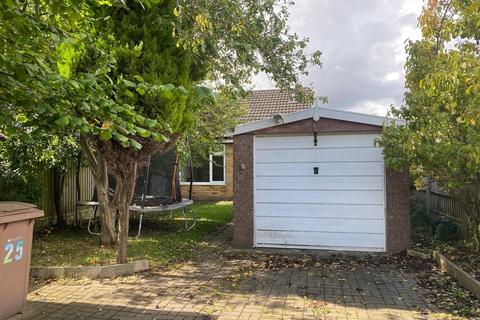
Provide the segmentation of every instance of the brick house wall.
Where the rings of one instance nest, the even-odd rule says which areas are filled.
[[[213,184],[209,185],[205,184],[193,184],[192,196],[193,200],[233,200],[233,143],[225,143],[225,184]],[[181,185],[182,196],[185,198],[188,197],[189,189],[189,183]]]

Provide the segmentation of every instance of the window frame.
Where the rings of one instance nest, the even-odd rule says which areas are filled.
[[[225,145],[223,145],[223,151],[218,152],[209,155],[209,182],[192,182],[193,185],[203,185],[207,186],[214,185],[226,185],[226,158]],[[223,181],[213,181],[213,156],[223,156]],[[190,182],[186,181],[181,181],[181,176],[180,179],[180,185],[190,185]]]

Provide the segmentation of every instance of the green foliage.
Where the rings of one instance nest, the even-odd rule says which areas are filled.
[[[406,85],[405,106],[391,111],[395,115],[408,121],[406,126],[391,126],[386,128],[382,141],[385,148],[386,163],[395,168],[410,165],[416,177],[429,176],[441,181],[459,184],[474,182],[480,180],[480,107],[480,48],[477,42],[480,38],[480,5],[478,1],[464,1],[454,0],[447,3],[432,1],[426,8],[420,20],[424,38],[418,41],[408,43],[407,48],[408,57],[406,65]],[[452,48],[451,42],[458,37],[457,42]]]
[[[271,76],[278,86],[282,88],[293,87],[300,89],[299,74],[307,74],[308,65],[320,65],[320,52],[316,51],[309,54],[304,52],[309,39],[300,38],[297,34],[291,32],[288,26],[289,7],[293,2],[286,0],[261,0],[255,1],[237,0],[233,1],[229,0],[212,1],[206,0],[196,0],[192,1],[179,1],[174,13],[178,15],[179,23],[174,26],[174,31],[178,36],[178,45],[187,48],[197,55],[209,57],[209,79],[220,82],[219,87],[227,92],[238,91],[242,85],[249,82],[251,74],[264,72]]]
[[[33,137],[21,135],[9,135],[4,142],[0,142],[0,170],[2,173],[0,176],[0,200],[21,201],[28,202],[41,205],[44,183],[44,175],[48,169],[55,167],[60,172],[65,172],[67,168],[68,163],[77,159],[79,152],[75,139],[68,137],[63,137],[53,136],[46,134],[38,134]]]
[[[230,93],[243,91],[243,86],[253,73],[263,71],[272,75],[279,85],[284,87],[298,84],[298,73],[305,73],[308,63],[318,64],[319,52],[308,56],[303,53],[307,40],[289,33],[287,26],[288,6],[286,1],[222,1],[216,4],[209,1],[191,1],[183,3],[171,0],[128,2],[104,1],[100,4],[79,1],[59,2],[23,2],[11,1],[1,4],[0,28],[1,74],[0,78],[3,131],[7,134],[19,129],[18,123],[22,123],[24,128],[63,132],[68,131],[97,136],[105,140],[113,139],[124,146],[138,148],[134,136],[148,136],[162,142],[166,134],[181,133],[192,127],[195,118],[192,100],[203,94],[201,90],[191,90],[202,80],[215,80],[218,89],[226,89]],[[160,120],[155,127],[146,127],[144,119]]]
[[[409,166],[417,181],[426,176],[443,183],[445,187],[464,207],[466,217],[478,250],[480,250],[480,150],[480,2],[476,0],[457,0],[443,1],[429,0],[419,20],[423,35],[421,40],[407,43],[406,82],[405,106],[393,109],[392,114],[408,121],[405,126],[391,125],[385,128],[381,143],[384,147],[386,164],[394,169]]]
[[[214,96],[212,95],[203,94],[195,102],[202,111],[196,114],[195,123],[192,129],[188,131],[187,136],[178,143],[182,165],[188,165],[190,155],[193,161],[193,166],[203,165],[209,158],[210,154],[223,151],[223,138],[225,134],[226,128],[234,128],[237,123],[237,119],[246,112],[245,100],[238,101],[232,100],[227,96],[220,94]]]
[[[242,93],[252,74],[263,71],[270,74],[280,87],[299,86],[298,73],[306,73],[307,64],[319,64],[319,51],[306,56],[303,50],[308,42],[287,30],[288,1],[222,1],[215,3],[208,1],[114,1],[86,2],[72,0],[68,1],[30,2],[11,1],[0,3],[0,98],[2,130],[7,136],[19,131],[29,134],[38,130],[53,134],[78,133],[116,142],[123,146],[138,150],[141,146],[135,137],[150,138],[161,142],[192,128],[196,117],[203,112],[202,107],[196,100],[204,99],[205,91],[198,86],[204,81],[233,98]],[[217,129],[215,140],[220,135]]]
[[[411,220],[412,230],[414,234],[418,233],[420,236],[424,234],[432,235],[433,227],[433,222],[431,218],[426,213],[426,209],[424,203],[424,201],[420,201],[414,197],[412,197],[411,202]]]
[[[455,222],[450,219],[445,218],[443,219],[439,219],[437,223],[436,224],[436,234],[439,240],[444,241],[454,240],[457,239],[458,235],[458,226]]]
[[[110,73],[116,68],[114,56],[108,50],[112,45],[109,37],[94,30],[93,8],[82,2],[69,2],[67,8],[59,2],[40,2],[35,5],[26,2],[25,6],[14,1],[0,6],[0,49],[2,53],[0,61],[0,98],[2,130],[7,136],[22,132],[26,135],[34,135],[36,131],[62,135],[72,133],[79,133],[99,136],[104,139],[113,139],[123,146],[139,147],[130,136],[154,130],[145,123],[145,117],[138,117],[134,107],[123,97],[128,97],[135,88],[147,95],[153,92],[165,94],[170,88],[156,87],[146,83],[143,88],[142,81],[129,81],[120,77],[113,82]],[[73,74],[70,66],[77,63],[87,54],[91,64],[89,68]],[[152,138],[160,141],[164,139],[163,135],[151,133]]]
[[[8,136],[6,140],[0,143],[0,163],[6,172],[19,172],[30,175],[41,175],[50,168],[55,167],[62,171],[66,171],[69,162],[78,158],[79,152],[75,139],[68,136],[62,137],[45,134],[42,135],[38,134],[33,137],[27,139],[22,135],[14,135]]]
[[[32,175],[6,172],[4,167],[0,166],[0,170],[2,170],[2,175],[0,175],[0,201],[17,201],[31,203],[41,206],[43,193],[43,178],[36,175]]]
[[[126,95],[126,101],[135,107],[136,112],[147,119],[146,121],[158,120],[154,128],[163,129],[163,134],[174,133],[182,133],[192,127],[194,120],[193,105],[190,100],[195,98],[195,82],[205,77],[205,72],[201,73],[198,71],[204,69],[201,59],[194,59],[191,53],[176,46],[176,42],[171,32],[171,25],[175,23],[177,18],[172,14],[175,1],[162,1],[157,5],[153,5],[147,10],[143,10],[139,4],[130,4],[128,9],[123,7],[105,7],[101,12],[101,16],[109,17],[104,23],[96,26],[116,40],[116,46],[112,53],[116,63],[116,69],[112,71],[111,78],[117,78],[134,79],[142,83]],[[136,83],[125,80],[129,88],[134,88]],[[195,71],[197,77],[191,77]],[[151,85],[150,91],[146,84]],[[141,132],[145,136],[149,133]]]

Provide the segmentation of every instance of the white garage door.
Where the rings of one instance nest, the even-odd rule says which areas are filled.
[[[256,247],[274,247],[369,251],[385,251],[384,176],[382,149],[374,146],[374,140],[380,135],[370,134],[342,135],[319,135],[317,146],[314,146],[314,134],[307,136],[256,136],[255,141],[255,215],[254,222]]]

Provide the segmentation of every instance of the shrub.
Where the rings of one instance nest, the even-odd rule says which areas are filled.
[[[8,172],[5,168],[0,168],[2,173],[0,176],[0,201],[16,201],[32,203],[41,206],[43,193],[43,181],[42,177],[30,175],[13,174]]]

